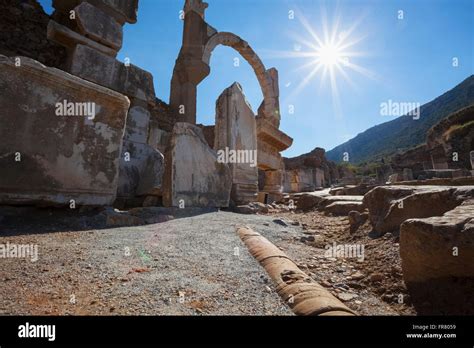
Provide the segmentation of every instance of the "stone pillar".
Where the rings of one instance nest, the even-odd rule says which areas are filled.
[[[280,116],[279,95],[279,79],[278,70],[274,68],[271,68],[265,71],[266,80],[268,85],[262,87],[267,88],[271,90],[273,97],[264,99],[258,110],[258,115],[266,120],[274,126],[278,128],[280,124],[281,114]]]
[[[258,185],[257,152],[257,146],[256,125],[255,116],[242,91],[241,87],[237,82],[222,93],[217,102],[216,113],[216,120],[214,148],[223,158],[222,159],[227,160],[232,174],[232,184],[231,199],[238,205],[246,204],[257,201]],[[232,161],[232,156],[234,156],[235,161]]]
[[[215,30],[210,27],[204,20],[205,14],[205,10],[208,6],[208,4],[199,0],[186,0],[184,11],[184,26],[182,47],[175,65],[171,82],[170,105],[179,117],[179,121],[196,124],[197,85],[210,73],[210,67],[202,61],[203,54],[205,45],[210,35],[215,33]]]

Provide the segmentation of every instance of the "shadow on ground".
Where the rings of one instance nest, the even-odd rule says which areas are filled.
[[[140,226],[154,224],[168,221],[176,219],[181,219],[215,212],[219,209],[213,208],[173,208],[157,207],[135,208],[124,211],[115,210],[111,207],[103,208],[94,208],[84,207],[75,209],[57,208],[21,207],[7,206],[0,206],[0,236],[4,237],[31,234],[39,234],[72,231],[79,231],[96,230],[116,228],[130,226]]]

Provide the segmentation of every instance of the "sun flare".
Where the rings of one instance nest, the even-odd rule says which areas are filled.
[[[315,53],[316,59],[315,64],[321,64],[327,67],[330,67],[334,65],[342,63],[344,57],[342,52],[339,47],[331,44],[327,44],[320,47]]]
[[[357,35],[356,31],[363,20],[364,13],[357,19],[350,22],[342,21],[340,15],[336,12],[330,27],[326,11],[323,7],[320,12],[321,16],[321,21],[309,21],[301,11],[296,11],[295,16],[300,23],[303,30],[290,33],[295,42],[293,51],[279,51],[271,53],[274,57],[289,58],[300,58],[307,61],[297,67],[294,71],[305,71],[302,79],[285,99],[291,104],[293,98],[314,81],[319,81],[319,88],[330,87],[331,96],[336,118],[341,115],[341,109],[339,97],[339,85],[341,78],[352,88],[358,90],[351,77],[352,73],[360,74],[371,79],[378,80],[377,76],[370,70],[358,64],[359,59],[367,55],[357,47],[366,38],[362,35]]]

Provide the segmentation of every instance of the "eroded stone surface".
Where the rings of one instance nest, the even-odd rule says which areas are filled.
[[[57,10],[61,12],[68,12],[73,9],[78,5],[82,3],[87,2],[102,10],[110,16],[114,18],[122,25],[126,22],[133,24],[137,22],[137,18],[138,0],[53,0],[53,7]]]
[[[32,60],[22,57],[21,67],[15,67],[15,60],[0,56],[0,102],[2,106],[0,134],[0,169],[0,202],[6,204],[70,204],[71,199],[78,205],[98,205],[111,204],[116,197],[120,151],[129,101],[126,97],[108,89],[88,82],[56,69],[47,68]],[[94,106],[95,116],[86,116],[73,113],[68,116],[57,116],[58,109],[56,103],[88,103]]]
[[[165,180],[163,198],[164,205],[170,207],[227,207],[229,203],[232,180],[232,176],[229,167],[224,163],[218,163],[216,152],[208,146],[201,129],[197,126],[181,122],[177,122],[174,127],[169,148],[166,154]]]
[[[351,211],[355,211],[362,212],[365,208],[362,203],[363,202],[353,201],[337,201],[331,203],[324,207],[324,212],[330,214],[338,216],[347,216]]]
[[[257,200],[258,185],[257,150],[256,123],[254,114],[243,93],[239,84],[234,83],[231,87],[227,88],[219,98],[217,102],[216,111],[216,120],[214,149],[223,155],[227,153],[235,155],[235,163],[228,163],[230,169],[232,174],[232,185],[231,198],[238,205],[243,205]],[[232,158],[227,158],[232,162]]]
[[[370,220],[375,232],[381,234],[398,230],[401,223],[410,218],[421,218],[441,215],[461,204],[466,199],[470,197],[474,194],[474,186],[461,186],[457,187],[435,186],[403,186],[383,186],[377,187],[366,194],[363,201],[369,210],[370,216]]]
[[[402,259],[403,277],[410,292],[415,305],[421,314],[473,314],[472,309],[474,308],[472,294],[474,290],[474,200],[468,200],[459,206],[447,212],[441,216],[436,216],[420,219],[410,219],[401,224],[400,243],[400,254]]]
[[[114,19],[98,8],[86,2],[83,2],[74,9],[76,13],[77,22],[80,33],[100,43],[110,47],[118,51],[122,47],[123,31],[122,26]]]
[[[56,22],[51,19],[48,24],[47,31],[47,36],[49,40],[65,47],[66,47],[70,53],[77,45],[85,45],[107,56],[112,57],[116,57],[117,51],[107,46],[103,45],[80,34],[72,30],[67,27]]]
[[[118,61],[87,46],[81,45],[77,45],[72,56],[72,64],[70,70],[71,73],[87,80],[104,86],[131,97],[151,103],[155,102],[155,96],[153,78],[151,74],[131,64],[128,66]]]
[[[120,174],[118,190],[118,196],[122,198],[131,198],[135,196],[160,195],[164,170],[164,156],[158,150],[151,148],[148,144],[140,143],[124,140],[122,155],[120,161]]]

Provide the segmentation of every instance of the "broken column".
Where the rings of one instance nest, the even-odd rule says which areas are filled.
[[[201,0],[186,0],[184,10],[184,26],[182,46],[175,65],[171,82],[170,99],[170,104],[179,116],[181,121],[196,124],[197,85],[210,73],[210,67],[202,61],[204,47],[206,42],[216,31],[205,22],[205,10],[209,5]]]
[[[244,95],[241,87],[238,83],[234,83],[233,85],[225,90],[218,99],[216,107],[216,122],[214,148],[222,158],[229,165],[232,175],[232,185],[231,198],[237,205],[241,205],[257,201],[258,185],[257,152],[256,123],[254,114]]]
[[[57,69],[48,68],[35,61],[24,57],[12,58],[0,56],[0,103],[2,110],[0,117],[0,139],[0,204],[29,204],[52,205],[111,205],[116,196],[119,168],[119,158],[129,101],[125,96],[111,90],[81,79]]]
[[[182,208],[191,207],[228,207],[232,182],[232,176],[228,164],[218,162],[217,152],[210,148],[204,137],[202,130],[197,126],[188,123],[178,122],[174,126],[169,147],[166,153],[166,164],[163,188],[163,202],[165,206]]]
[[[284,165],[280,151],[283,151],[292,145],[292,138],[282,132],[275,126],[265,119],[261,117],[256,117],[257,125],[258,161],[258,168],[265,171],[265,181],[263,190],[271,200],[277,201],[282,198],[283,188],[283,177]]]

